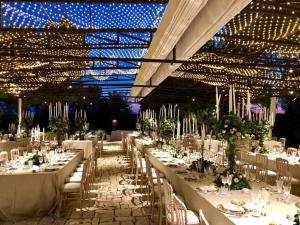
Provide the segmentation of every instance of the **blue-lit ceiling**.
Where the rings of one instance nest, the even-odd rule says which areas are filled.
[[[156,4],[102,3],[98,4],[76,3],[49,3],[27,2],[2,2],[2,24],[3,28],[47,28],[51,23],[51,26],[59,29],[63,20],[68,22],[65,28],[92,29],[156,29],[160,23],[167,4]],[[89,49],[86,56],[95,57],[130,58],[142,58],[146,56],[149,46],[154,34],[147,32],[128,32],[94,32],[86,33],[84,37],[84,45],[93,47],[101,45],[103,48]],[[119,82],[133,84],[134,80],[134,75],[138,73],[140,63],[135,62],[99,61],[91,61],[86,65],[94,67],[90,70],[82,70],[82,75],[95,76],[91,78],[79,78],[83,82],[104,82],[103,84]],[[122,88],[122,91],[126,90],[129,95],[130,87]],[[35,34],[43,36],[43,31]],[[105,46],[114,46],[114,48],[105,48]],[[118,88],[110,88],[115,91]],[[111,77],[105,76],[106,75],[111,75]],[[107,70],[102,68],[109,68]]]

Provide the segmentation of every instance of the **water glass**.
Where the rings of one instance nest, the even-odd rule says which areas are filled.
[[[282,193],[283,185],[283,180],[279,178],[279,179],[276,180],[276,185],[278,194],[281,194]]]
[[[284,198],[286,203],[288,204],[289,203],[290,195],[291,187],[291,183],[290,179],[286,178],[288,179],[284,180],[283,185],[283,191],[285,198]]]
[[[231,174],[227,174],[227,179],[228,187],[228,191],[230,191],[230,189],[232,182],[233,175]]]

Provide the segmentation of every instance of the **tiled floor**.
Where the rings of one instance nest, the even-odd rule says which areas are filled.
[[[86,203],[82,217],[78,208],[78,203],[74,202],[70,202],[64,212],[63,217],[59,218],[47,216],[40,218],[34,218],[14,223],[20,225],[46,225],[50,224],[55,225],[77,225],[81,224],[92,225],[146,225],[150,224],[150,211],[143,199],[145,199],[144,191],[135,185],[129,173],[130,169],[129,160],[121,149],[121,142],[108,142],[104,144],[104,149],[102,157],[98,159],[98,175],[91,194],[89,198],[90,206]],[[13,223],[0,223],[1,224],[11,224]]]

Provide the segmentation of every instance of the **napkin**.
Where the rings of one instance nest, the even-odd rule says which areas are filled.
[[[217,191],[217,188],[215,186],[211,185],[206,185],[208,186],[201,186],[196,189],[198,189],[203,192],[213,192]]]

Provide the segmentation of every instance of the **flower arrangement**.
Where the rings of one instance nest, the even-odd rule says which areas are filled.
[[[63,117],[54,117],[49,120],[49,124],[48,126],[51,131],[55,133],[57,138],[58,144],[60,147],[62,143],[62,137],[68,130],[69,126],[67,118]]]
[[[81,140],[84,140],[85,132],[85,122],[86,122],[84,118],[82,117],[79,117],[75,118],[73,123],[73,127],[76,132],[75,133],[77,137]]]
[[[142,126],[142,133],[143,131],[143,134],[146,129],[148,133],[148,136],[150,136],[151,131],[154,126],[155,122],[153,118],[147,117],[144,118],[140,121]]]
[[[237,139],[241,137],[242,133],[241,134],[242,130],[243,123],[241,118],[236,115],[232,113],[228,115],[223,116],[221,123],[222,131],[222,135],[223,139],[227,140],[228,144],[227,154],[229,167],[228,168],[228,169],[232,174],[235,170],[236,163],[235,159],[236,151],[235,151]]]
[[[230,173],[232,178],[232,180],[230,188],[232,190],[240,190],[244,188],[251,188],[249,183],[245,176],[239,172],[235,171],[232,173]],[[224,170],[221,174],[220,173],[215,181],[214,181],[217,187],[219,187],[223,186],[222,179],[221,177],[223,176],[227,176],[228,170]]]
[[[231,189],[236,190],[240,190],[244,188],[250,188],[249,182],[248,181],[245,176],[240,173],[241,172],[236,171],[236,162],[235,158],[236,154],[236,141],[240,138],[241,138],[245,131],[244,125],[245,121],[244,121],[239,117],[236,115],[232,113],[228,114],[230,115],[224,115],[222,119],[220,124],[222,132],[221,136],[227,141],[228,145],[227,153],[228,163],[228,168],[224,170],[221,174],[218,175],[216,181],[215,179],[215,183],[218,187],[222,186],[222,181],[221,176],[226,176],[224,175],[230,174],[232,178],[232,180]]]
[[[165,119],[160,122],[160,130],[161,134],[167,145],[169,144],[174,130],[176,126],[176,121],[173,119]]]
[[[38,152],[36,152],[36,153],[27,158],[25,162],[25,165],[28,165],[28,162],[31,161],[34,163],[32,164],[38,166],[40,165],[44,163],[45,163],[45,156],[42,154]],[[40,161],[41,159],[42,161],[42,162]]]
[[[260,152],[258,153],[264,154],[268,153],[268,151],[264,146],[264,141],[268,136],[269,133],[272,128],[270,124],[267,120],[262,120],[260,121],[245,121],[243,129],[244,133],[250,134],[251,136],[254,140],[258,140],[258,146],[255,146],[255,148]]]

